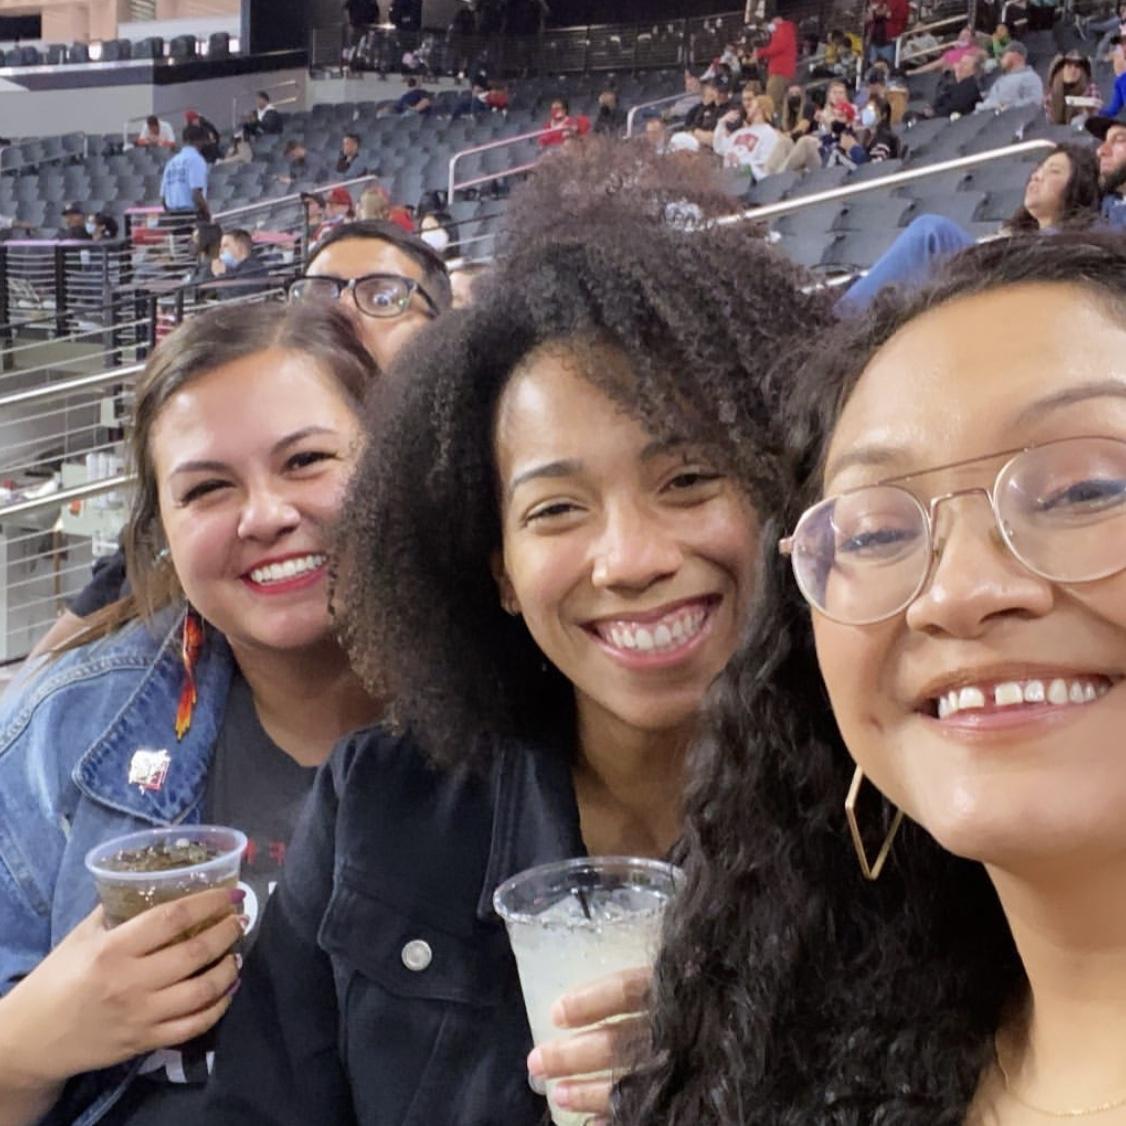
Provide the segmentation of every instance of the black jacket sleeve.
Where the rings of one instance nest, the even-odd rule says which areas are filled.
[[[338,797],[334,769],[340,762],[336,756],[321,769],[287,853],[283,876],[268,905],[257,942],[243,969],[241,988],[221,1027],[203,1121],[210,1126],[309,1126],[312,1122],[347,1126],[355,1121],[348,1082],[338,1052],[338,1012],[333,972],[329,958],[317,945],[318,929],[332,891]]]

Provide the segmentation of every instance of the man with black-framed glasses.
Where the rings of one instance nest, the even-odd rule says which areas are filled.
[[[305,274],[289,284],[288,300],[319,300],[336,301],[355,318],[357,330],[382,371],[386,370],[402,346],[418,330],[451,307],[452,295],[446,264],[426,243],[389,221],[362,220],[340,225],[330,231],[312,251]]]

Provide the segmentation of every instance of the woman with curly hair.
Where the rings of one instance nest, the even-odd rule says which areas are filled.
[[[649,1126],[1031,1124],[1063,1117],[1125,1122],[1126,929],[1120,905],[1126,874],[1126,766],[1122,754],[1126,660],[1126,246],[1110,235],[1072,233],[986,244],[954,258],[931,288],[904,304],[882,300],[862,322],[840,325],[795,389],[791,424],[802,480],[782,506],[791,534],[760,578],[760,612],[716,689],[685,789],[685,892],[671,913],[654,985],[651,1061],[623,1085],[619,1122]]]
[[[369,407],[369,442],[346,508],[338,596],[352,658],[366,681],[393,702],[396,730],[373,729],[345,743],[319,783],[244,984],[223,1046],[208,1124],[309,1121],[527,1126],[544,1121],[543,1081],[604,1070],[630,1023],[556,1041],[534,1054],[514,962],[490,898],[501,881],[530,865],[592,853],[666,856],[678,835],[681,763],[701,699],[736,647],[754,593],[760,524],[781,476],[773,430],[776,396],[764,372],[801,334],[825,327],[829,313],[821,294],[801,292],[802,275],[743,226],[691,231],[631,212],[604,198],[603,207],[585,206],[580,227],[524,239],[487,279],[472,307],[439,320],[404,353],[398,386]],[[576,1029],[642,1007],[648,971],[617,977],[565,1003],[560,1023]],[[556,1088],[556,1104],[590,1114],[607,1111],[608,1080],[572,1080]]]

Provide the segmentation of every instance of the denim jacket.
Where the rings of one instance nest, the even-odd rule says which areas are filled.
[[[98,899],[83,856],[93,846],[115,836],[153,826],[199,822],[210,758],[221,724],[234,666],[224,638],[210,630],[196,669],[197,699],[189,731],[177,743],[173,725],[183,677],[180,648],[183,608],[170,608],[147,625],[136,621],[117,633],[46,662],[16,683],[0,701],[0,996],[12,988],[93,909]],[[135,1062],[73,1079],[44,1123],[89,1126],[106,1116],[135,1073]],[[172,758],[162,788],[148,791],[128,783],[131,758],[138,748],[166,749]]]

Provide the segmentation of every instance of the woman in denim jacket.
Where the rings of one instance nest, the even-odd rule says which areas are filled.
[[[360,439],[357,409],[374,369],[344,313],[330,308],[220,308],[188,322],[156,350],[137,388],[132,446],[138,481],[125,538],[134,596],[103,611],[72,649],[33,668],[6,694],[0,713],[0,1120],[9,1126],[41,1120],[55,1123],[136,1122],[194,1122],[209,1062],[197,1037],[225,1013],[237,980],[237,960],[230,952],[272,885],[298,806],[337,737],[373,719],[377,711],[332,636],[327,593],[327,539]],[[90,847],[129,830],[207,820],[240,821],[262,850],[245,856],[241,889],[211,891],[155,909],[108,931],[82,860]],[[174,941],[188,925],[212,923],[192,941]]]

